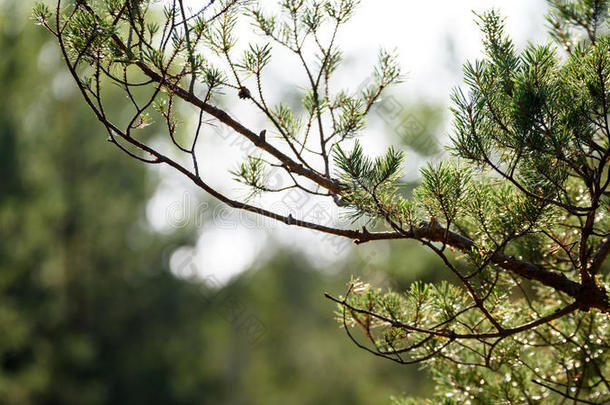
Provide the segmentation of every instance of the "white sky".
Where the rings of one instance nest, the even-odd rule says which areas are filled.
[[[464,0],[460,1],[440,0],[415,1],[395,0],[363,0],[357,14],[338,39],[348,65],[342,76],[347,85],[357,86],[367,76],[376,57],[378,48],[397,49],[402,67],[407,74],[406,80],[397,91],[406,95],[411,100],[433,102],[448,106],[451,89],[461,83],[461,63],[481,56],[481,37],[473,18],[472,10],[479,12],[496,7],[507,19],[507,30],[520,48],[529,41],[538,42],[547,39],[544,26],[544,0]],[[326,236],[307,230],[290,228],[230,211],[212,212],[194,202],[203,194],[189,185],[183,178],[162,168],[162,184],[148,205],[148,219],[157,231],[166,231],[187,222],[197,224],[201,235],[196,247],[180,249],[172,258],[171,265],[174,272],[180,276],[189,277],[194,275],[184,271],[185,257],[193,263],[189,266],[199,278],[213,276],[222,284],[255,262],[269,256],[274,243],[280,243],[305,252],[312,263],[322,269],[331,268],[333,261],[339,260],[350,252],[337,242],[331,244]],[[213,167],[228,161],[237,162],[237,158],[245,153],[232,134],[225,138],[207,139],[205,148],[212,151],[205,155],[206,166]],[[265,199],[262,204],[280,209],[292,208],[298,213],[316,212],[317,207],[314,200],[306,202]],[[276,85],[294,81],[296,65],[289,65],[275,70]],[[234,185],[227,187],[227,173],[214,173],[211,183],[236,196]],[[366,136],[362,141],[366,149],[378,154],[383,145],[378,136]],[[329,205],[330,216],[337,216]],[[383,245],[378,245],[378,251],[383,252]]]

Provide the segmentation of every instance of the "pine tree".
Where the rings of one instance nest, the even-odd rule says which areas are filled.
[[[610,37],[608,33],[608,0],[549,0],[548,24],[553,42],[518,50],[504,30],[504,19],[494,10],[476,17],[484,36],[485,58],[464,66],[465,87],[453,91],[454,130],[449,148],[453,155],[450,160],[423,168],[421,184],[408,199],[400,187],[405,154],[391,147],[382,157],[369,158],[356,139],[364,132],[367,114],[387,89],[402,79],[394,54],[381,50],[371,84],[362,89],[335,90],[332,79],[340,74],[342,55],[336,43],[336,34],[357,9],[358,0],[281,0],[275,14],[255,0],[212,0],[193,13],[179,0],[165,3],[160,17],[152,1],[79,1],[65,5],[59,0],[54,12],[42,4],[35,9],[35,19],[55,36],[69,70],[91,110],[108,131],[108,141],[128,155],[145,163],[169,165],[224,204],[293,225],[351,239],[357,244],[392,239],[414,239],[435,253],[452,280],[440,284],[416,283],[406,292],[383,292],[359,280],[351,281],[343,297],[327,296],[338,305],[338,320],[359,347],[399,363],[420,362],[430,369],[437,382],[437,403],[553,403],[567,399],[588,403],[610,402],[609,300],[605,287],[609,277],[601,269],[610,250],[608,235],[610,132]],[[251,188],[250,200],[235,199],[209,185],[197,159],[201,132],[211,124],[226,127],[250,141],[257,150],[233,172],[235,179]],[[321,198],[330,198],[361,227],[339,228],[276,212],[256,204],[255,197],[262,193],[279,193],[296,188]],[[297,108],[284,103],[273,105],[267,95],[265,73],[278,46],[293,55],[308,83]],[[269,127],[255,130],[231,114],[232,103],[246,103],[265,117]],[[111,116],[105,107],[104,89],[119,85],[128,99],[122,116]],[[195,133],[185,134],[175,116],[182,104],[196,108],[198,123]],[[258,29],[260,37],[238,54],[237,28],[245,20]],[[151,121],[166,122],[168,146],[165,150],[145,135]],[[291,185],[276,189],[269,182],[271,169],[283,171]],[[220,107],[220,95],[232,101]],[[409,398],[396,403],[416,403]]]

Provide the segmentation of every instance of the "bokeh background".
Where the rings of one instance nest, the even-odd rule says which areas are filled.
[[[438,262],[414,243],[377,243],[355,247],[313,233],[247,218],[223,208],[167,170],[152,169],[127,158],[108,144],[102,128],[84,105],[63,65],[52,37],[29,19],[33,0],[0,0],[0,404],[13,404],[363,404],[388,403],[391,395],[428,396],[433,385],[424,371],[378,359],[354,347],[334,319],[334,307],[322,293],[342,294],[352,274],[380,286],[401,290],[414,280],[435,281],[445,276]],[[449,90],[460,83],[460,65],[481,54],[480,38],[471,12],[497,7],[508,17],[508,28],[518,44],[544,39],[544,1],[519,0],[508,2],[486,0],[450,1],[363,0],[361,9],[341,39],[346,58],[345,82],[355,88],[362,83],[378,46],[398,49],[407,80],[372,111],[370,130],[362,143],[375,153],[390,143],[406,148],[410,157],[405,180],[416,184],[418,167],[441,156],[450,129]],[[220,131],[209,139],[215,155],[230,160],[247,152],[234,135]],[[289,68],[275,71],[277,91],[284,97],[291,97]],[[281,201],[307,211],[315,204],[294,194]],[[119,113],[123,99],[117,94],[112,105]]]

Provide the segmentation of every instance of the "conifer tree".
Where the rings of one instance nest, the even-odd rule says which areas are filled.
[[[416,283],[406,292],[384,292],[359,280],[351,281],[343,297],[327,296],[338,305],[338,318],[350,338],[362,349],[400,363],[422,362],[437,380],[436,403],[555,403],[565,399],[583,403],[607,403],[610,399],[609,301],[606,289],[607,273],[602,270],[610,248],[609,234],[608,163],[610,156],[610,37],[608,33],[608,0],[549,0],[548,24],[553,42],[518,49],[504,29],[504,20],[496,10],[476,16],[484,37],[485,57],[464,65],[465,86],[453,91],[453,135],[449,147],[451,159],[422,169],[422,182],[408,199],[401,189],[401,174],[406,155],[392,147],[381,157],[369,157],[357,141],[366,131],[366,116],[388,87],[402,81],[394,54],[381,50],[373,73],[374,83],[362,89],[335,89],[333,78],[341,74],[342,55],[336,42],[337,33],[356,11],[358,0],[280,0],[277,11],[262,7],[262,1],[211,0],[193,12],[180,0],[164,1],[161,19],[153,1],[114,0],[59,2],[53,10],[42,4],[35,9],[36,20],[55,36],[68,69],[93,113],[107,129],[109,142],[127,155],[149,164],[170,166],[224,204],[295,226],[351,239],[357,244],[386,240],[415,240],[434,252],[452,281],[436,284]],[[250,141],[257,151],[232,172],[236,180],[251,188],[250,200],[236,199],[209,185],[197,157],[202,133],[210,124],[224,126]],[[295,188],[333,201],[360,226],[340,228],[277,212],[256,202],[256,194],[282,192]],[[265,74],[277,48],[290,52],[308,82],[298,109],[285,103],[272,104],[266,90],[269,77]],[[117,85],[124,90],[129,115],[111,116],[105,107],[104,89]],[[236,103],[247,104],[266,118],[267,128],[254,128],[231,111]],[[182,104],[195,108],[198,125],[192,134],[181,130],[175,112]],[[259,34],[241,53],[235,29],[245,20],[254,25]],[[164,149],[146,133],[149,122],[165,122],[169,148]],[[270,169],[282,170],[291,185],[275,189],[268,181]],[[417,403],[406,398],[400,404]]]

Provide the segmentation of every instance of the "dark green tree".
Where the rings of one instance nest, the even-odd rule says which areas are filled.
[[[549,1],[551,35],[564,51],[551,44],[533,45],[518,51],[503,29],[503,20],[495,10],[479,16],[486,50],[484,59],[464,65],[465,87],[454,92],[454,135],[450,146],[454,159],[422,170],[422,183],[408,199],[401,191],[402,152],[392,148],[383,156],[369,159],[355,138],[365,131],[365,118],[385,90],[402,79],[393,55],[382,50],[370,84],[363,89],[335,90],[332,79],[340,74],[341,54],[336,43],[336,33],[355,11],[358,1],[283,0],[274,14],[256,1],[211,1],[193,13],[180,0],[164,2],[160,18],[152,1],[57,1],[54,12],[42,5],[35,9],[36,20],[55,36],[69,70],[91,110],[107,130],[109,142],[143,163],[167,165],[186,175],[196,186],[227,205],[296,226],[351,239],[358,244],[387,239],[416,240],[430,249],[453,278],[450,282],[430,284],[416,283],[403,293],[385,293],[355,279],[343,297],[327,296],[338,304],[340,321],[356,344],[372,353],[400,363],[425,362],[437,379],[437,395],[447,403],[548,403],[567,399],[598,404],[610,401],[607,276],[601,270],[610,249],[608,238],[608,200],[610,40],[607,30],[608,0]],[[355,221],[365,221],[366,226],[340,228],[277,212],[226,195],[208,184],[197,157],[201,130],[211,123],[224,126],[251,141],[261,154],[252,154],[233,174],[256,194],[298,189],[333,201]],[[265,89],[274,46],[289,51],[301,67],[307,84],[299,106],[272,103]],[[249,105],[267,119],[267,128],[252,128],[229,112],[237,102]],[[180,103],[196,108],[197,130],[190,134],[180,128],[174,114]],[[245,18],[262,34],[239,55],[236,31]],[[120,115],[112,115],[105,98],[108,87],[121,87],[129,100]],[[164,149],[147,138],[145,126],[154,121],[166,122],[168,141]],[[276,189],[266,181],[269,167],[284,171],[289,185]],[[233,95],[226,108],[219,105],[221,93]]]
[[[12,404],[177,403],[181,377],[174,369],[177,360],[197,371],[193,353],[176,353],[173,359],[162,345],[188,322],[196,326],[202,317],[193,304],[201,301],[196,289],[174,279],[167,269],[163,255],[166,247],[191,240],[187,235],[158,236],[147,228],[143,214],[147,198],[154,189],[154,181],[144,181],[146,169],[98,148],[95,132],[88,130],[94,123],[86,113],[86,107],[74,102],[78,94],[61,69],[60,59],[49,55],[51,42],[25,22],[32,6],[16,1],[5,1],[0,4],[0,48],[4,57],[0,61],[0,162],[0,316],[2,327],[0,342],[0,403]],[[199,399],[205,388],[182,393],[181,403],[201,403]],[[188,347],[187,339],[182,338],[183,346]]]

